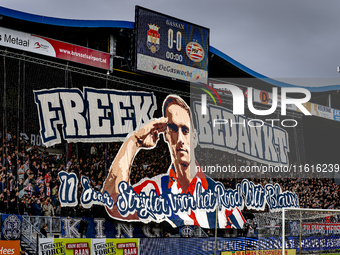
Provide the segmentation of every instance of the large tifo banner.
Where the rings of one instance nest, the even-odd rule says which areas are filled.
[[[64,139],[70,142],[110,142],[125,141],[127,137],[132,136],[145,125],[154,120],[153,126],[159,127],[151,131],[158,133],[164,133],[165,117],[157,120],[153,116],[157,108],[156,98],[153,93],[136,91],[123,91],[104,89],[96,89],[85,87],[83,92],[78,89],[64,89],[64,88],[34,91],[35,99],[38,108],[41,138],[44,145],[49,146],[61,143],[61,137],[56,125],[61,124]],[[289,150],[288,134],[285,129],[276,126],[272,123],[265,123],[260,120],[252,120],[240,115],[235,115],[227,108],[208,105],[208,114],[201,116],[201,102],[195,102],[193,112],[197,121],[197,131],[189,134],[195,134],[196,142],[206,148],[212,148],[238,155],[266,164],[288,166],[289,162],[288,156]],[[236,124],[224,129],[220,122],[216,123],[216,118]],[[178,100],[184,103],[190,112],[189,108],[181,98],[174,96],[167,99],[174,101]],[[248,123],[252,128],[242,125],[237,123]],[[192,121],[193,116],[189,115],[186,119]]]
[[[52,39],[47,38],[40,36],[0,27],[0,45],[2,46],[9,47],[34,53],[58,58],[101,68],[109,70],[110,68],[110,54],[71,44]]]
[[[95,254],[118,255],[139,255],[139,239],[105,239],[67,238],[56,239],[52,238],[39,238],[39,250],[38,254],[41,255],[55,254],[56,255],[86,255]]]
[[[266,204],[271,212],[279,211],[283,208],[299,208],[298,195],[287,191],[283,192],[278,184],[267,184],[263,186],[249,181],[245,179],[233,189],[226,189],[222,183],[215,181],[204,173],[195,158],[195,148],[198,143],[204,142],[207,147],[219,148],[223,151],[244,155],[252,159],[274,164],[288,164],[288,135],[284,129],[263,124],[258,126],[255,132],[250,132],[242,125],[230,128],[226,145],[208,144],[221,134],[219,127],[213,127],[207,117],[203,118],[197,117],[198,134],[193,125],[193,116],[189,107],[183,99],[175,95],[169,95],[164,99],[162,108],[163,116],[155,119],[153,114],[157,107],[156,99],[152,93],[131,91],[99,90],[85,87],[83,93],[78,89],[56,89],[35,91],[35,100],[38,108],[42,141],[49,146],[62,141],[56,125],[61,124],[64,138],[70,142],[97,142],[124,141],[111,165],[109,173],[101,191],[92,188],[90,180],[84,175],[80,180],[74,172],[59,171],[60,182],[59,197],[62,206],[74,206],[78,205],[78,183],[82,185],[83,191],[80,198],[80,202],[84,208],[90,208],[94,205],[105,206],[107,213],[114,219],[132,222],[167,222],[174,227],[186,225],[194,225],[206,228],[214,228],[216,224],[216,213],[218,228],[242,228],[245,221],[241,212],[245,205],[248,209],[265,210]],[[130,169],[138,152],[142,149],[151,149],[156,146],[161,134],[169,149],[172,161],[167,171],[150,178],[145,178],[132,185],[130,183]],[[215,116],[220,112],[229,119],[241,120],[227,109],[209,107],[209,116]],[[195,113],[200,112],[196,103]]]
[[[85,87],[83,92],[78,89],[57,89],[34,91],[35,99],[38,109],[40,125],[40,130],[42,142],[47,146],[61,143],[61,138],[56,124],[62,124],[63,138],[69,142],[109,142],[124,141],[127,136],[137,130],[147,123],[150,122],[157,107],[155,98],[152,93],[123,91],[87,88]]]

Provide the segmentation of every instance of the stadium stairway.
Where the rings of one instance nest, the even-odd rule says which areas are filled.
[[[39,237],[42,236],[41,232],[32,224],[26,219],[23,216],[22,223],[22,231],[20,241],[21,239],[21,249],[30,255],[34,255],[37,254],[37,242]]]

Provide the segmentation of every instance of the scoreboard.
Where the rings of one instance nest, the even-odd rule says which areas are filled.
[[[209,29],[153,11],[146,9],[142,7],[136,6],[135,26],[136,32],[136,64],[135,62],[136,71],[145,72],[151,74],[163,76],[174,79],[189,82],[202,82],[207,83],[208,77],[208,69],[209,33]]]

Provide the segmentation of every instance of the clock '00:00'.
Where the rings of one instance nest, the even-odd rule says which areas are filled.
[[[175,53],[169,52],[167,50],[166,54],[166,58],[169,59],[174,60],[180,62],[184,61],[183,60],[183,59],[182,55],[178,54],[173,54]]]

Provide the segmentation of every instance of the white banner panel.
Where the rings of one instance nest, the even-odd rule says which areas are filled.
[[[190,67],[183,65],[160,59],[155,58],[145,55],[137,54],[137,69],[143,71],[172,78],[173,78],[190,82],[193,82],[197,80],[207,81],[208,73],[201,69]]]

